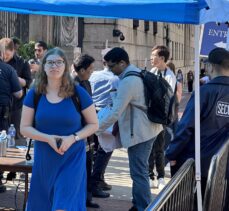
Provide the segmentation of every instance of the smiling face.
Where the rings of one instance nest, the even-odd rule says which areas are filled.
[[[63,58],[58,55],[49,55],[46,59],[46,61],[44,65],[44,71],[46,72],[47,78],[54,79],[61,79],[64,73],[65,69],[65,63]]]

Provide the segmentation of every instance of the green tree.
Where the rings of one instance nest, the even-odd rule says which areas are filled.
[[[34,58],[34,53],[35,41],[29,41],[29,43],[25,43],[20,45],[18,52],[19,55],[26,60],[28,60]]]

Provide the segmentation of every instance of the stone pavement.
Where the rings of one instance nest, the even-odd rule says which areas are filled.
[[[131,192],[132,182],[130,178],[129,171],[127,154],[126,149],[118,149],[120,150],[115,150],[109,163],[106,171],[105,178],[107,182],[112,185],[112,189],[110,192],[111,196],[106,199],[94,198],[94,201],[100,205],[100,209],[88,209],[88,211],[126,211],[132,206],[131,201]],[[7,186],[7,193],[0,193],[0,211],[15,210],[22,211],[23,196],[24,190],[24,184],[22,179],[21,181],[18,173],[17,179],[13,182],[7,182],[6,186]],[[179,115],[181,116],[188,100],[191,94],[186,92],[188,91],[184,91],[181,104],[180,109]],[[169,167],[170,166],[166,166],[165,170],[166,174],[165,180],[168,182],[170,178]],[[151,189],[153,198],[159,193],[159,189]],[[17,189],[18,184],[19,188]]]

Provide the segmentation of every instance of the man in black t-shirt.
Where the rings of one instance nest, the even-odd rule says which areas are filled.
[[[0,43],[1,43],[5,46],[4,61],[11,66],[16,70],[20,85],[22,87],[23,93],[23,97],[20,99],[13,97],[12,100],[11,114],[10,123],[14,124],[16,129],[16,139],[20,138],[20,128],[21,112],[23,103],[23,99],[26,93],[26,91],[29,87],[31,82],[32,81],[31,76],[30,68],[28,62],[23,59],[16,54],[15,52],[13,40],[9,38],[1,38]]]
[[[91,86],[89,81],[90,76],[93,71],[94,67],[93,66],[94,60],[95,62],[94,58],[89,55],[85,54],[83,54],[78,57],[74,62],[73,66],[72,67],[74,80],[76,81],[92,96]],[[92,194],[93,189],[92,178],[91,174],[92,174],[93,154],[93,149],[91,145],[94,141],[94,137],[93,135],[87,138],[87,141],[89,148],[88,152],[87,150],[86,158],[87,178],[87,195],[86,206],[89,207],[95,208],[99,208],[99,205],[93,202],[92,198],[93,192]]]
[[[5,48],[0,42],[0,131],[5,130],[7,130],[9,126],[9,116],[11,97],[13,96],[17,98],[21,98],[22,97],[22,93],[21,86],[20,86],[16,71],[9,65],[3,62],[4,52]],[[0,172],[0,193],[6,191],[6,190],[5,186],[3,186],[1,181],[2,177],[2,172]]]

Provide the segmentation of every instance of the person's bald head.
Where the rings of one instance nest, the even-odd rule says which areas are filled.
[[[12,39],[8,38],[2,38],[0,41],[1,44],[4,45],[4,56],[3,58],[5,62],[9,62],[13,57],[15,52],[14,49],[14,44]]]

